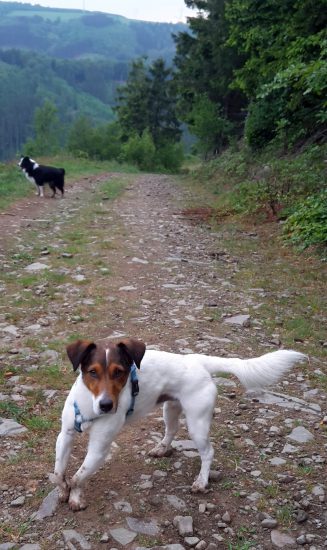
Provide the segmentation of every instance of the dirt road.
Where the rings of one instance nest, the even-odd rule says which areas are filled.
[[[134,548],[172,545],[171,550],[194,547],[198,550],[297,548],[323,549],[327,547],[326,477],[327,431],[326,405],[327,379],[323,359],[324,343],[321,331],[323,287],[319,261],[294,256],[277,243],[275,226],[240,227],[230,223],[213,225],[199,208],[209,204],[210,198],[166,175],[103,175],[78,181],[68,189],[65,200],[31,199],[22,201],[0,216],[1,243],[0,319],[1,369],[0,417],[14,422],[0,424],[0,549],[66,549]],[[128,335],[143,339],[149,347],[173,352],[249,357],[287,346],[310,354],[310,363],[298,367],[270,392],[247,396],[234,379],[217,378],[219,393],[211,434],[215,455],[213,478],[206,495],[192,495],[189,488],[199,468],[199,458],[183,424],[173,457],[158,460],[146,455],[164,432],[159,409],[144,421],[125,430],[115,442],[110,460],[92,479],[87,489],[88,509],[74,514],[66,505],[58,505],[48,475],[52,471],[61,407],[74,377],[65,354],[65,345],[79,336],[94,339],[115,338]],[[77,436],[70,471],[75,470],[84,455],[87,435]],[[27,430],[20,433],[16,423]]]

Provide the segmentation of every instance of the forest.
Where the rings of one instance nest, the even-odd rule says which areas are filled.
[[[186,25],[133,21],[120,16],[77,10],[61,10],[10,2],[0,2],[0,160],[6,160],[20,153],[22,146],[33,133],[34,115],[37,108],[41,107],[45,101],[50,101],[56,106],[61,126],[61,146],[65,143],[68,129],[77,116],[84,115],[95,124],[108,122],[114,118],[112,108],[115,103],[115,92],[117,85],[126,81],[131,59],[145,55],[150,61],[160,56],[170,63],[176,50],[172,35],[184,29]]]

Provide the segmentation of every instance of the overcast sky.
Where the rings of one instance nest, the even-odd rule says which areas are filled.
[[[99,11],[126,16],[127,18],[140,19],[150,21],[161,21],[172,22],[185,21],[187,16],[195,13],[185,6],[184,0],[44,0],[25,2],[27,3],[49,7],[84,9],[91,11]]]

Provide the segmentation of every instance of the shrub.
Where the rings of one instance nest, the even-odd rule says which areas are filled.
[[[141,136],[135,134],[131,136],[128,140],[122,147],[122,152],[120,160],[126,161],[136,165],[142,170],[150,170],[154,168],[155,150],[155,146],[151,135],[148,130],[145,130]]]
[[[289,242],[293,244],[302,250],[312,245],[327,246],[327,191],[325,190],[320,193],[310,196],[298,203],[293,212],[288,218],[284,226],[284,238]]]
[[[158,149],[156,153],[156,162],[157,166],[162,168],[171,172],[178,172],[184,160],[184,156],[183,145],[180,143],[167,142]]]

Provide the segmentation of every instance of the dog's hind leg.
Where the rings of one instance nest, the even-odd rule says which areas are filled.
[[[54,198],[56,194],[56,187],[54,183],[49,183],[49,185],[52,191],[52,195],[51,198]]]
[[[150,451],[149,455],[155,457],[159,457],[168,456],[172,453],[171,442],[173,441],[174,437],[178,430],[179,426],[179,419],[182,409],[179,401],[165,401],[163,408],[163,417],[165,424],[165,434],[163,439],[155,448]]]
[[[187,401],[183,404],[183,408],[186,418],[189,434],[196,446],[200,455],[201,461],[201,468],[199,473],[192,486],[192,492],[204,492],[208,484],[211,463],[213,459],[214,453],[209,437],[210,427],[212,419],[216,396],[216,385],[210,383],[204,390],[197,394],[195,400],[193,395],[189,395]]]

